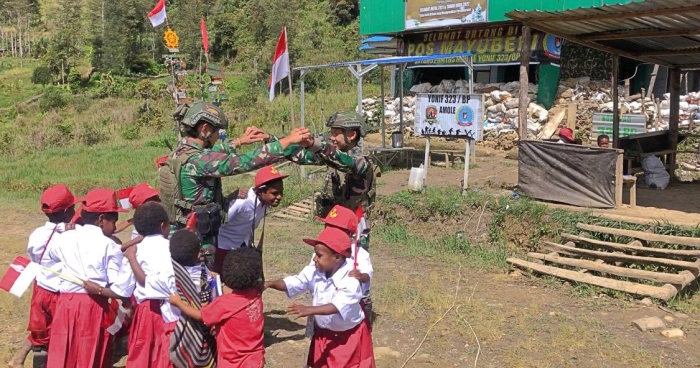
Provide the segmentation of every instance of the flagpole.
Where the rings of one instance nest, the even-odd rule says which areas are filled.
[[[292,81],[292,70],[290,66],[289,57],[289,45],[287,37],[287,31],[286,26],[284,26],[285,42],[287,49],[288,56],[287,59],[287,68],[289,72],[288,75],[289,92],[290,100],[290,113],[291,125],[292,129],[295,126],[294,111],[293,86]]]

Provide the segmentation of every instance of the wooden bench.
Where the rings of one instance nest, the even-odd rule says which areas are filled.
[[[464,150],[431,150],[430,154],[435,154],[444,155],[445,158],[446,168],[450,168],[451,167],[451,163],[454,162],[455,157],[460,157],[464,158]]]

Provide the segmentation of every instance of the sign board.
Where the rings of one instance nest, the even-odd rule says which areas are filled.
[[[455,0],[406,0],[406,6],[405,29],[426,28],[451,26],[482,22],[487,22],[487,0],[473,0],[469,1]]]
[[[639,115],[626,114],[621,116],[620,121],[619,137],[623,137],[636,134],[646,133],[646,115]],[[595,140],[600,135],[608,135],[612,140],[613,132],[613,113],[594,113],[592,119],[592,124],[593,126],[591,138]]]
[[[414,133],[419,136],[434,136],[456,138],[467,138],[481,141],[481,129],[483,122],[483,94],[417,94]]]
[[[399,48],[405,56],[423,56],[437,54],[451,54],[469,52],[473,54],[473,64],[512,64],[520,62],[520,52],[522,45],[522,26],[516,25],[505,25],[503,26],[487,26],[465,29],[455,29],[408,35],[404,35],[403,46]],[[562,39],[549,34],[533,31],[532,35],[531,54],[530,62],[541,62],[546,61],[559,62],[561,55]],[[415,64],[464,64],[459,58],[419,62]]]

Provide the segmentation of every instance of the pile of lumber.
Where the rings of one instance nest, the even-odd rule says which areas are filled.
[[[304,199],[274,213],[273,216],[279,218],[300,221],[305,221],[309,219],[312,213],[314,213],[314,197],[313,195]]]
[[[700,239],[612,228],[578,223],[577,228],[586,232],[628,237],[634,240],[626,244],[603,241],[579,235],[561,234],[562,239],[567,240],[566,244],[547,242],[542,247],[545,252],[529,252],[527,261],[516,258],[510,258],[506,261],[513,266],[540,274],[550,275],[567,281],[583,283],[637,295],[669,300],[694,281],[700,273]],[[653,265],[666,272],[644,270],[630,267],[632,265]],[[661,245],[652,247],[649,243]]]

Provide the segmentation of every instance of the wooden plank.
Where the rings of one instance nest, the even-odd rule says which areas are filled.
[[[624,277],[646,280],[660,283],[677,285],[683,288],[695,280],[694,275],[688,271],[682,271],[681,273],[675,274],[640,270],[603,264],[595,261],[584,260],[541,254],[540,253],[528,252],[528,257],[549,262],[591,270]]]
[[[302,207],[296,205],[292,205],[286,208],[293,210],[294,211],[305,213],[309,213],[312,211],[308,208]]]
[[[554,276],[568,281],[581,282],[610,289],[626,292],[632,294],[647,296],[664,300],[668,300],[677,294],[677,289],[671,285],[667,284],[661,287],[646,285],[625,281],[609,279],[604,277],[595,276],[588,274],[583,274],[576,271],[566,270],[555,267],[543,265],[525,261],[515,258],[508,258],[506,262],[517,267],[531,270],[538,273]]]
[[[538,139],[547,139],[551,138],[554,133],[558,128],[561,122],[566,115],[566,111],[567,110],[563,109],[549,119],[549,121],[545,125],[538,136]]]
[[[648,264],[652,264],[682,269],[690,271],[694,274],[698,274],[700,271],[700,265],[696,262],[691,262],[660,258],[629,255],[620,253],[614,253],[595,251],[577,248],[549,242],[544,242],[553,249],[558,249],[581,255],[602,259],[608,261]]]
[[[618,153],[615,170],[615,198],[616,208],[621,208],[622,204],[623,188],[623,153]]]
[[[304,218],[301,218],[284,214],[279,212],[278,212],[273,215],[274,216],[280,218],[289,219],[299,221],[305,221],[308,219]]]
[[[625,236],[642,240],[667,243],[668,244],[674,244],[683,245],[691,247],[700,247],[700,238],[696,238],[649,233],[638,231],[611,228],[593,225],[578,223],[577,227],[582,230],[621,236]]]
[[[576,122],[577,108],[577,104],[575,103],[569,103],[567,107],[567,127],[571,129],[573,130],[571,131],[576,131]]]
[[[545,245],[541,247],[542,250],[546,250],[551,252],[551,253],[564,255],[572,257],[579,257],[582,255],[575,253],[569,252],[564,250],[549,246],[545,244]]]
[[[597,240],[566,233],[562,233],[561,237],[565,239],[574,241],[595,246],[599,246],[604,248],[626,252],[641,252],[649,255],[666,256],[673,256],[695,258],[700,258],[700,250],[677,250],[657,248],[647,247],[628,244],[622,244]]]

